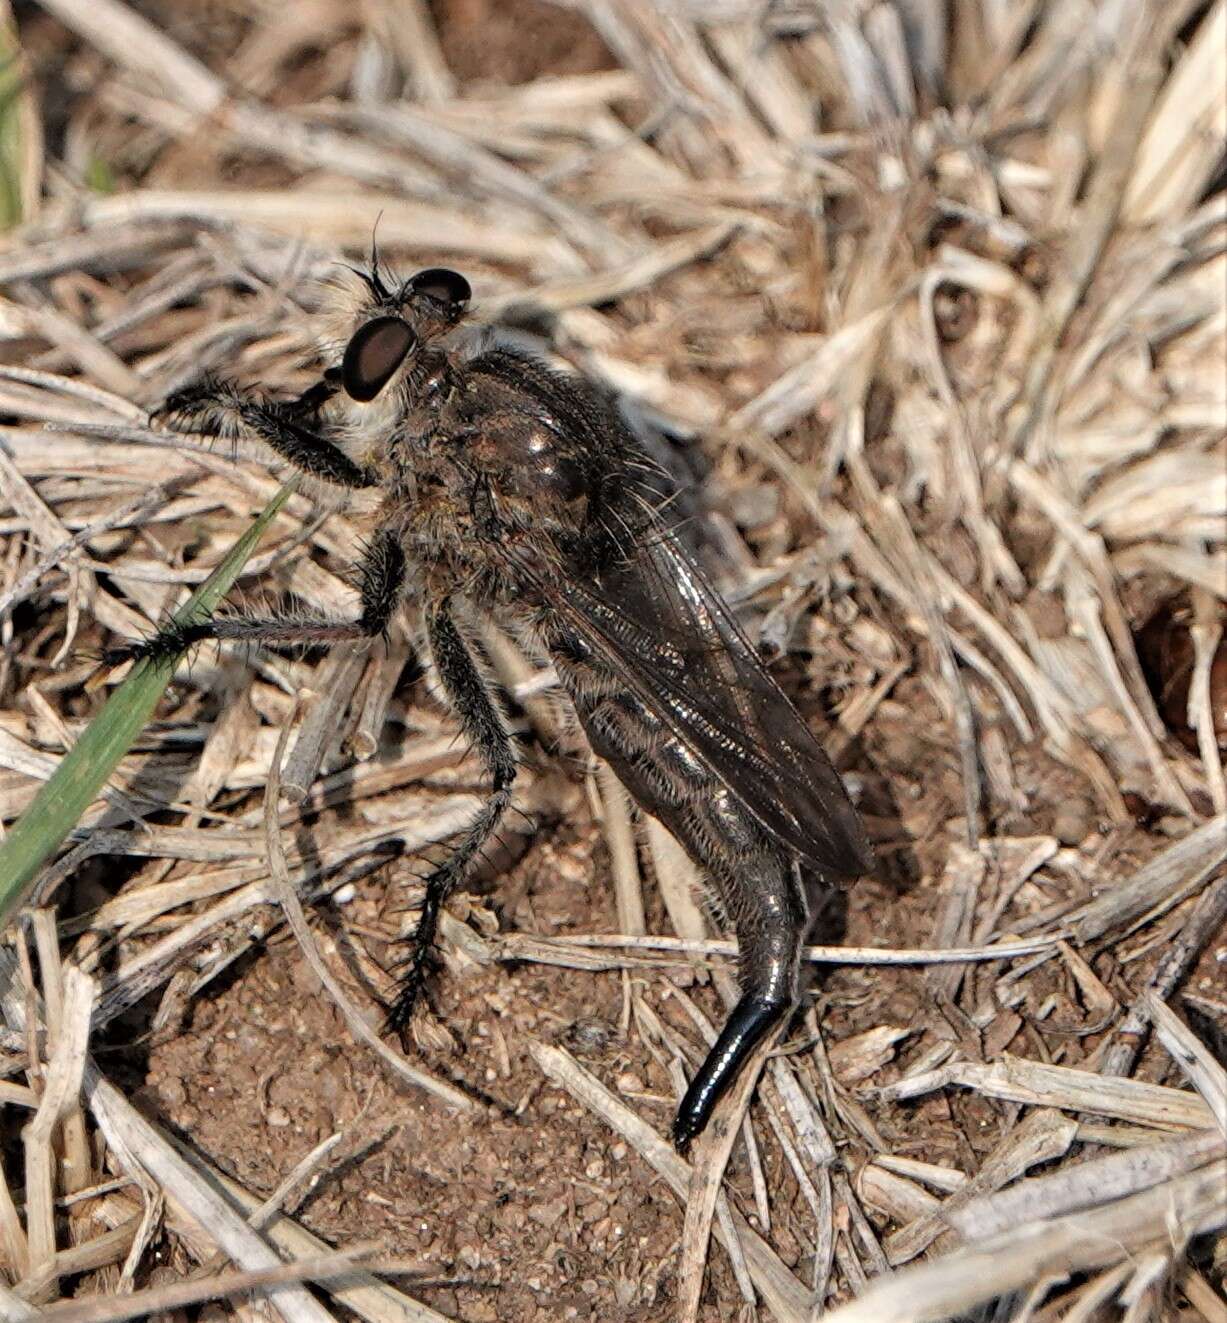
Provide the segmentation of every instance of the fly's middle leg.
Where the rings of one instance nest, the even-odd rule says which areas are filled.
[[[388,1027],[402,1031],[410,1021],[423,987],[443,905],[455,887],[462,881],[496,831],[510,803],[517,769],[515,753],[495,699],[452,616],[447,600],[427,610],[427,629],[436,671],[465,735],[470,739],[485,764],[491,780],[491,795],[464,831],[447,858],[427,876],[424,900],[399,992],[388,1016]]]
[[[374,639],[386,632],[401,600],[406,573],[405,553],[399,538],[389,527],[383,527],[372,538],[359,567],[361,575],[361,612],[357,618],[344,620],[314,617],[288,611],[269,616],[224,615],[192,623],[169,622],[148,639],[135,641],[105,652],[104,664],[117,665],[126,661],[167,660],[208,639],[254,644],[321,645]]]

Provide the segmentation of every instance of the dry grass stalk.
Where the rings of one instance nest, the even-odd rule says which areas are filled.
[[[206,1301],[253,1292],[261,1295],[269,1288],[288,1283],[315,1282],[351,1275],[361,1252],[351,1249],[308,1260],[257,1270],[221,1273],[203,1280],[172,1284],[110,1299],[60,1303],[41,1311],[39,1316],[53,1323],[120,1323],[124,1320],[181,1308]]]
[[[324,1282],[324,1287],[337,1303],[368,1323],[452,1323],[444,1315],[416,1300],[389,1283],[382,1281],[365,1268],[356,1265],[341,1280]],[[284,1212],[274,1212],[264,1231],[269,1241],[291,1261],[308,1261],[328,1253],[330,1248]],[[210,1176],[251,1221],[258,1222],[264,1202],[224,1173],[213,1171]],[[209,1243],[198,1226],[184,1226],[176,1229],[186,1238],[194,1238],[206,1247]]]
[[[249,1271],[276,1269],[282,1265],[271,1248],[202,1177],[202,1171],[184,1158],[95,1068],[86,1070],[85,1098],[111,1149],[130,1170],[148,1173],[180,1214],[207,1230],[209,1236],[231,1259]],[[278,1288],[274,1294],[279,1311],[288,1323],[323,1323],[332,1317],[306,1290],[294,1285]]]
[[[972,962],[990,962],[1054,950],[1061,939],[1056,935],[1027,940],[1021,939],[978,947],[892,949],[888,948],[835,946],[806,946],[802,953],[804,959],[821,964],[880,966],[903,965],[954,965]],[[675,937],[625,934],[578,934],[558,939],[528,938],[522,935],[510,934],[499,941],[507,959],[532,958],[545,959],[547,952],[556,951],[560,960],[569,955],[576,959],[582,958],[579,953],[598,949],[658,951],[684,954],[736,956],[737,944],[727,939]],[[593,968],[591,960],[609,957],[589,956],[584,967]]]
[[[681,1201],[685,1202],[690,1184],[690,1168],[673,1150],[671,1146],[605,1089],[565,1051],[538,1043],[532,1053],[543,1072],[586,1106],[590,1107],[637,1149],[646,1162],[667,1182]],[[733,1218],[740,1244],[756,1286],[776,1318],[782,1320],[808,1320],[808,1294],[765,1242],[752,1231],[740,1214],[734,1212]],[[724,1239],[718,1225],[714,1230],[717,1239]]]
[[[57,1033],[52,1045],[39,1106],[21,1134],[25,1155],[26,1232],[28,1243],[27,1276],[49,1277],[57,1250],[53,1211],[53,1132],[76,1104],[86,1066],[90,1021],[96,994],[95,983],[78,969],[72,967],[65,973],[63,994],[57,1018]]]
[[[1147,1010],[1158,1039],[1181,1068],[1210,1108],[1219,1129],[1227,1136],[1227,1072],[1209,1049],[1200,1041],[1168,1006],[1151,993],[1148,998]]]
[[[1214,1115],[1196,1094],[1130,1079],[1112,1079],[1089,1072],[1007,1057],[995,1063],[956,1062],[921,1076],[912,1077],[880,1090],[884,1097],[895,1098],[914,1097],[951,1084],[972,1088],[991,1096],[1016,1102],[1105,1115],[1167,1128],[1204,1128],[1214,1123]]]
[[[885,1245],[886,1256],[893,1266],[909,1262],[938,1238],[961,1210],[980,1196],[1020,1179],[1031,1167],[1066,1156],[1076,1138],[1077,1124],[1057,1112],[1045,1108],[1032,1113],[1005,1137],[1001,1144],[985,1159],[977,1173],[933,1211],[923,1214],[891,1235]]]
[[[1164,1236],[1180,1243],[1203,1231],[1223,1224],[1222,1184],[1227,1178],[1227,1163],[1220,1161],[1149,1191],[1064,1218],[1013,1228],[1008,1234],[894,1275],[868,1289],[859,1299],[823,1315],[834,1323],[878,1323],[886,1317],[899,1323],[925,1323],[946,1318],[1050,1275],[1059,1280],[1069,1274],[1115,1263],[1119,1257],[1154,1244],[1156,1229],[1165,1227]],[[1127,1275],[1127,1267],[1116,1280],[1118,1285]]]
[[[761,1071],[779,1038],[778,1029],[760,1045],[707,1131],[696,1141],[689,1187],[687,1192],[679,1262],[677,1315],[680,1323],[693,1323],[697,1319],[711,1233],[725,1171]],[[730,1234],[736,1239],[735,1228]]]
[[[1130,1149],[1043,1176],[1025,1180],[1000,1193],[973,1199],[954,1209],[947,1200],[941,1215],[969,1242],[992,1238],[1026,1222],[1038,1222],[1151,1188],[1225,1156],[1223,1137],[1205,1130],[1180,1139]]]

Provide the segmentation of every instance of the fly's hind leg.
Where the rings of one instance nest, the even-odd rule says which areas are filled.
[[[761,1041],[797,1004],[801,950],[809,925],[808,908],[796,865],[789,853],[771,840],[722,786],[700,811],[703,821],[695,835],[705,848],[695,849],[708,869],[735,927],[739,944],[741,996],[685,1094],[674,1120],[673,1140],[682,1151],[707,1125],[713,1110]]]
[[[400,990],[388,1016],[388,1027],[399,1030],[408,1025],[422,990],[443,904],[491,839],[510,804],[517,766],[513,746],[489,687],[472,656],[444,600],[427,613],[427,631],[436,671],[464,732],[481,755],[491,778],[491,796],[465,830],[448,858],[427,876],[424,900]]]

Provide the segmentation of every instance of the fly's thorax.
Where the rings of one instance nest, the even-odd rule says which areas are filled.
[[[420,456],[417,466],[401,475],[385,498],[384,507],[390,520],[394,520],[408,559],[420,567],[429,578],[430,592],[439,597],[457,593],[482,609],[506,608],[522,620],[532,613],[539,599],[538,588],[518,571],[519,558],[555,577],[567,572],[553,534],[522,507],[463,477],[461,470],[432,455]]]
[[[453,361],[431,377],[444,377],[444,386],[407,416],[397,439],[396,460],[422,484],[436,483],[450,488],[465,531],[483,539],[504,542],[511,538],[540,542],[540,555],[551,556],[577,540],[588,519],[594,482],[572,440],[553,426],[530,401],[494,381],[467,374]]]

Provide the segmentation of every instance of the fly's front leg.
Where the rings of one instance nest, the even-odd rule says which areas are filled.
[[[406,573],[406,558],[398,535],[384,528],[373,537],[360,564],[362,609],[358,619],[346,621],[307,617],[289,612],[270,616],[231,615],[189,624],[168,624],[151,638],[106,651],[103,660],[106,665],[149,659],[160,660],[176,656],[195,644],[209,639],[232,640],[249,643],[324,644],[375,637],[385,632],[399,603]]]
[[[377,484],[377,476],[348,457],[329,434],[332,426],[313,416],[339,389],[331,372],[296,400],[280,402],[247,395],[232,383],[212,377],[172,394],[154,414],[216,436],[254,435],[299,470],[315,478],[349,489],[366,488]]]
[[[495,832],[510,803],[517,766],[514,751],[495,700],[450,613],[446,599],[428,612],[427,631],[436,671],[463,730],[483,759],[491,779],[491,796],[466,829],[450,855],[427,876],[424,901],[400,991],[388,1015],[388,1027],[400,1030],[408,1025],[423,986],[443,904]]]

